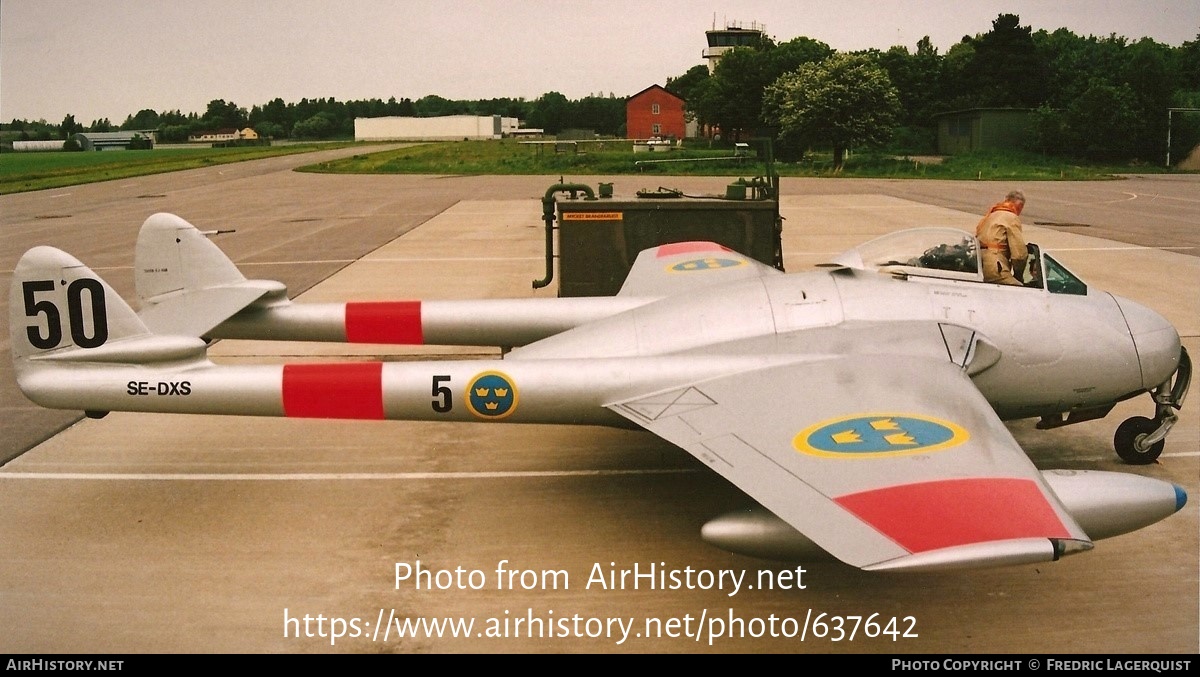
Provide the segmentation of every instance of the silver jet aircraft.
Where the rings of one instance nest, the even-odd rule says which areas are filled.
[[[1000,421],[1037,416],[1047,428],[1102,417],[1119,401],[1150,392],[1156,416],[1127,420],[1116,432],[1118,452],[1132,462],[1151,462],[1160,453],[1190,380],[1191,364],[1174,328],[1150,308],[1088,286],[1048,254],[1037,252],[1028,288],[983,284],[972,236],[952,229],[922,229],[885,236],[845,253],[819,271],[788,275],[710,242],[665,244],[642,252],[615,297],[295,304],[279,282],[247,280],[205,235],[177,216],[157,213],[145,222],[136,247],[135,278],[142,311],[136,313],[95,273],[62,250],[38,246],[21,257],[10,292],[12,349],[19,386],[30,399],[46,407],[84,410],[91,415],[122,411],[332,418],[590,424],[643,428],[679,446],[739,487],[765,508],[718,517],[704,526],[703,538],[725,549],[757,556],[798,559],[826,553],[866,570],[920,570],[1042,562],[1091,548],[1093,541],[1147,526],[1181,509],[1187,497],[1179,486],[1123,472],[1038,471]],[[497,346],[509,349],[503,359],[231,366],[209,362],[205,339],[232,338]]]

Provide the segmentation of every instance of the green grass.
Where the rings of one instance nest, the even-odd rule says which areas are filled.
[[[351,144],[330,144],[326,143],[234,148],[170,148],[145,151],[76,152],[0,152],[0,194],[37,190],[146,175],[340,147]]]
[[[1012,151],[1008,152],[982,152],[944,157],[940,162],[934,163],[903,157],[862,154],[849,159],[842,176],[963,180],[1100,180],[1111,179],[1122,173],[1163,173],[1165,169],[1143,165],[1130,165],[1096,164],[1025,152]],[[813,175],[832,175],[832,158],[818,159],[813,163]]]
[[[579,152],[556,153],[553,145],[524,145],[512,140],[426,143],[390,152],[362,155],[300,168],[304,172],[383,174],[394,173],[480,175],[590,174],[594,175],[633,174],[747,176],[764,173],[762,163],[752,158],[742,161],[713,159],[732,155],[731,150],[686,149],[663,153],[632,153],[629,142],[615,141],[604,144],[579,144]],[[1114,174],[1126,172],[1155,172],[1163,170],[1145,166],[1094,165],[1028,153],[1010,152],[948,156],[940,164],[873,153],[852,153],[841,172],[834,172],[831,153],[810,153],[801,163],[775,163],[780,176],[933,179],[1095,180],[1112,178]],[[687,158],[702,160],[694,163],[676,162],[637,166],[637,161]]]
[[[557,153],[553,145],[525,145],[514,140],[425,143],[389,152],[359,154],[345,160],[325,162],[299,169],[314,172],[380,174],[396,173],[472,175],[618,175],[627,174],[749,176],[764,174],[763,165],[755,159],[720,160],[733,154],[727,149],[687,148],[666,153],[633,153],[629,141],[615,140],[601,144],[578,144],[579,151]],[[169,148],[150,151],[0,153],[0,194],[54,188],[348,146],[348,142],[239,148]],[[776,163],[780,176],[933,179],[1091,180],[1111,178],[1114,174],[1126,172],[1162,172],[1161,168],[1146,166],[1120,166],[1079,163],[1034,154],[1011,152],[952,156],[937,164],[872,153],[851,154],[842,172],[834,173],[830,153],[812,153],[799,163]],[[694,159],[698,162],[674,162],[637,166],[637,161]]]
[[[761,171],[761,164],[754,159],[717,161],[711,159],[732,156],[731,150],[685,150],[666,153],[633,153],[630,141],[614,140],[603,143],[579,143],[577,152],[556,152],[554,145],[529,145],[510,140],[424,143],[393,151],[364,155],[303,167],[299,171],[339,173],[387,174],[392,173],[484,175],[603,174],[628,174],[635,173],[725,175],[733,174],[752,175]],[[641,160],[683,159],[696,158],[704,160],[696,164],[670,163],[637,167],[634,162]]]

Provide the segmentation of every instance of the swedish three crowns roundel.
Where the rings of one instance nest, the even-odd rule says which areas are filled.
[[[693,259],[673,264],[667,267],[667,270],[674,273],[716,270],[741,266],[745,265],[745,261],[736,259],[711,256],[709,257]]]
[[[859,414],[820,422],[803,430],[793,438],[793,445],[796,450],[806,454],[834,458],[863,458],[932,452],[960,445],[969,439],[969,433],[957,424],[928,417],[906,414]]]
[[[494,420],[505,418],[514,412],[518,404],[518,392],[511,378],[500,372],[490,371],[478,374],[471,381],[467,389],[466,402],[472,413],[483,419]]]

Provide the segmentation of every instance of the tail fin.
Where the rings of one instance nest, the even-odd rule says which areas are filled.
[[[67,253],[52,247],[40,246],[27,251],[17,264],[10,289],[10,333],[14,360],[49,354],[64,354],[76,350],[106,352],[107,346],[126,338],[149,335],[148,329],[135,313],[113,289],[89,268]]]
[[[240,283],[246,279],[228,257],[202,233],[187,221],[173,214],[157,213],[146,219],[139,233],[135,250],[135,285],[139,302],[152,303],[158,298],[173,293],[194,291],[206,288]]]
[[[142,308],[139,314],[146,326],[156,333],[202,336],[239,311],[265,297],[273,301],[286,299],[286,287],[279,282],[247,280],[229,258],[201,232],[186,220],[171,214],[159,213],[151,216],[144,222],[138,237],[135,253],[135,285]]]

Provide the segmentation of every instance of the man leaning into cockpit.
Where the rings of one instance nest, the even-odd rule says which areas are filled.
[[[1021,191],[1012,191],[999,203],[993,206],[976,227],[976,236],[980,244],[984,280],[988,282],[1019,286],[1029,255],[1019,216],[1025,204],[1025,197]]]

